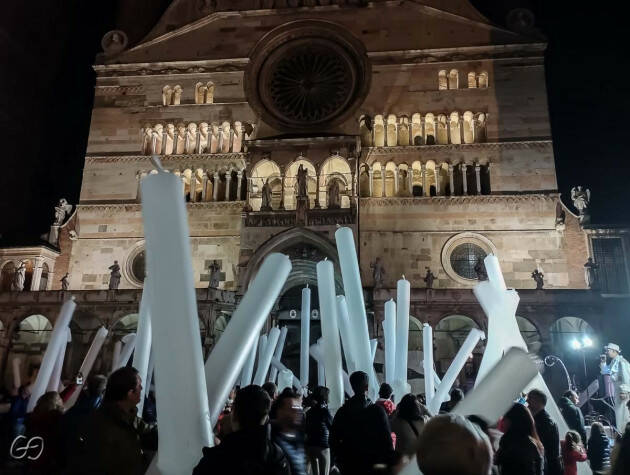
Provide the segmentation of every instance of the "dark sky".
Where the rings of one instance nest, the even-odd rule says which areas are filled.
[[[45,232],[53,219],[53,206],[61,196],[75,204],[78,200],[93,97],[94,74],[91,68],[102,36],[116,21],[115,1],[92,2],[81,0],[42,0],[34,3],[20,0],[10,0],[3,5],[0,20],[0,154],[4,168],[0,176],[0,231],[7,242],[28,242]],[[537,26],[548,38],[549,46],[546,58],[547,84],[559,186],[566,203],[572,185],[581,184],[591,188],[593,195],[593,221],[597,223],[630,223],[630,208],[625,202],[630,166],[624,143],[630,135],[630,120],[626,117],[629,89],[627,38],[622,37],[624,15],[610,7],[604,11],[570,2],[547,0],[474,0],[473,4],[495,23],[504,24],[508,10],[525,5],[535,13]],[[146,5],[167,4],[168,0],[125,0],[126,4],[138,5],[131,17],[141,30],[154,21]]]

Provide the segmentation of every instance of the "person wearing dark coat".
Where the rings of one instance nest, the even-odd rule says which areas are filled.
[[[57,391],[50,391],[43,394],[39,399],[33,411],[26,417],[26,436],[29,441],[34,437],[42,437],[42,449],[40,454],[34,458],[27,457],[28,475],[59,475],[65,472],[65,460],[63,446],[63,438],[64,434],[62,428],[63,402]]]
[[[290,469],[292,475],[307,475],[307,468],[303,429],[304,419],[304,415],[300,397],[292,388],[285,388],[278,396],[272,405],[271,413],[275,417],[271,420],[272,430],[272,439],[284,452],[289,463]]]
[[[92,475],[144,475],[150,462],[149,453],[157,450],[157,431],[155,427],[147,425],[137,414],[137,407],[142,389],[142,383],[136,369],[129,367],[123,367],[113,372],[109,377],[102,405],[92,413],[86,426],[86,430],[83,434],[83,443],[75,459],[70,473],[88,473]]]
[[[250,385],[239,390],[235,397],[231,414],[232,424],[234,431],[226,435],[220,444],[211,448],[205,447],[200,461],[193,471],[193,475],[226,475],[231,474],[266,475],[291,475],[288,459],[282,449],[271,439],[271,428],[268,422],[271,400],[267,393],[260,386]]]
[[[350,381],[354,394],[337,412],[334,418],[330,433],[330,446],[337,466],[340,470],[342,475],[367,475],[372,474],[376,465],[392,466],[397,458],[393,448],[390,426],[388,416],[383,408],[374,404],[367,398],[368,384],[368,377],[366,373],[358,371],[350,375]]]
[[[547,397],[545,393],[537,389],[533,389],[528,393],[527,400],[528,407],[533,415],[537,433],[543,445],[545,454],[545,475],[564,475],[564,472],[560,450],[560,440],[558,427],[545,409],[547,401]]]
[[[574,391],[570,390],[565,392],[559,402],[558,406],[570,430],[577,431],[585,445],[587,444],[587,439],[584,418],[582,412],[577,405],[579,402],[579,395]]]
[[[521,404],[516,403],[503,417],[503,423],[506,428],[499,444],[499,448],[496,453],[496,464],[501,475],[543,475],[544,465],[544,449],[536,431],[534,420],[528,408]]]
[[[610,468],[610,457],[611,453],[610,448],[610,442],[605,432],[602,424],[598,422],[594,422],[591,427],[590,437],[588,441],[587,454],[591,469],[594,474],[607,473]]]
[[[332,417],[327,407],[329,394],[328,388],[321,386],[317,386],[313,392],[312,398],[313,404],[311,408],[306,412],[305,421],[306,443],[306,450],[313,475],[328,475],[330,468],[329,432],[332,425]]]

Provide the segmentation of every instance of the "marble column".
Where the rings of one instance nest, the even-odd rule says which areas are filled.
[[[466,143],[464,141],[464,130],[463,117],[460,117],[459,120],[459,125],[460,139],[460,143],[462,144]]]
[[[285,177],[286,171],[283,167],[283,169],[281,169],[282,176],[281,183],[281,194],[279,208],[280,210],[284,210],[285,208],[284,200],[285,196]]]
[[[208,175],[206,170],[204,170],[202,180],[202,190],[201,201],[204,202],[207,200],[206,193],[207,193]]]
[[[314,209],[319,209],[321,208],[320,199],[319,201],[320,187],[320,171],[318,167],[316,170],[316,189],[315,198]]]
[[[467,185],[467,167],[466,163],[462,163],[460,164],[462,176],[463,191],[463,195],[467,195],[468,194]]]
[[[179,130],[175,129],[173,135],[173,140],[172,151],[171,155],[176,155],[177,153],[178,135],[178,131]]]
[[[407,170],[408,188],[410,197],[411,196],[413,196],[413,168],[409,167]]]
[[[427,164],[423,163],[421,165],[422,185],[423,196],[429,196],[430,194],[427,189],[426,184],[427,186],[426,173],[426,165]]]
[[[230,193],[231,175],[231,171],[227,171],[225,175],[226,177],[225,199],[225,201],[230,201]]]
[[[189,182],[190,197],[190,201],[192,202],[196,202],[196,187],[197,181],[196,170],[191,170],[190,183]]]
[[[185,154],[189,153],[187,152],[189,147],[190,137],[188,132],[186,132],[184,147],[184,154]]]
[[[168,134],[166,129],[167,128],[163,129],[162,142],[162,146],[161,155],[166,155],[166,150]]]
[[[201,136],[200,131],[201,130],[197,129],[196,134],[196,141],[195,150],[197,154],[200,154],[201,152],[201,141],[200,143]]]
[[[479,195],[481,194],[481,190],[480,173],[481,168],[479,164],[475,164],[476,184],[476,194]]]
[[[219,179],[219,173],[215,172],[213,176],[214,181],[213,184],[213,201],[218,201],[218,197]]]
[[[31,288],[27,290],[38,291],[41,279],[43,265],[44,261],[43,257],[37,257],[35,260],[34,267],[31,284]]]
[[[435,186],[436,192],[436,196],[440,196],[440,176],[441,166],[440,164],[436,164],[434,170]]]
[[[353,168],[351,173],[352,187],[351,200],[351,204],[353,207],[356,206],[358,193],[357,192],[357,178],[356,173]]]
[[[242,183],[243,171],[244,170],[239,170],[237,174],[237,193],[236,200],[239,201],[241,200]]]
[[[393,172],[394,176],[394,196],[398,196],[399,188],[399,182],[398,167],[396,167]]]
[[[369,183],[369,196],[372,197],[373,197],[374,193],[373,192],[373,171],[371,167],[368,169]]]
[[[450,191],[450,196],[454,196],[455,195],[454,184],[454,179],[453,172],[454,174],[454,169],[453,165],[449,163],[448,166],[449,181]]]

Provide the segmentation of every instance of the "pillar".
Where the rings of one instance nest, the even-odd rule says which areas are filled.
[[[237,193],[236,200],[239,201],[241,200],[242,180],[243,174],[243,170],[239,170],[237,174],[237,178],[238,182],[237,183]]]
[[[436,163],[434,170],[435,186],[436,192],[436,196],[440,196],[440,173],[441,165]]]
[[[356,173],[354,169],[352,169],[351,174],[352,185],[351,199],[350,197],[351,205],[352,207],[356,206],[358,193],[357,192],[357,178]]]
[[[190,193],[190,201],[195,203],[196,199],[196,187],[197,181],[196,172],[195,170],[191,170],[191,174],[189,187]]]
[[[174,130],[173,139],[172,154],[170,155],[176,155],[177,153],[178,134],[178,132],[177,128]]]
[[[137,172],[139,173],[136,173],[137,185],[137,196],[136,200],[137,202],[141,202],[141,182],[143,175],[141,172]]]
[[[407,170],[408,170],[407,176],[408,180],[408,188],[410,196],[413,196],[413,169],[410,165]]]
[[[215,172],[213,176],[214,180],[213,185],[213,201],[218,201],[218,195],[219,173]]]
[[[480,175],[480,171],[481,169],[479,163],[475,164],[476,184],[476,194],[479,195],[481,194],[481,188]]]
[[[463,118],[461,115],[459,118],[459,124],[460,142],[462,144],[464,144],[464,135]]]
[[[190,144],[189,145],[190,140],[190,136],[188,132],[186,132],[184,148],[184,154],[185,154],[189,153],[187,152]]]
[[[166,129],[167,128],[163,129],[162,142],[162,148],[161,153],[162,155],[166,155],[166,151],[168,134]]]
[[[201,201],[204,202],[207,200],[206,194],[207,192],[207,188],[208,178],[207,171],[204,170],[202,180],[202,192]]]
[[[374,193],[373,192],[373,171],[371,167],[369,169],[368,167],[369,185],[369,196],[372,197],[373,197]]]
[[[226,182],[225,197],[225,201],[230,201],[230,191],[231,175],[231,171],[227,171],[225,175],[226,177]]]
[[[467,185],[467,179],[466,175],[467,167],[466,163],[460,163],[462,176],[463,191],[463,195],[467,195],[468,194]]]
[[[151,154],[154,155],[158,152],[156,152],[157,142],[157,136],[155,132],[154,132],[151,137]]]
[[[426,164],[422,162],[421,166],[422,186],[422,191],[423,196],[429,196],[428,189],[427,191],[426,184]]]
[[[284,201],[285,195],[285,168],[281,169],[282,176],[281,183],[281,195],[279,207],[280,211],[285,209]]]
[[[247,183],[246,192],[246,196],[247,206],[250,207],[251,207],[250,198],[250,193],[252,189],[252,178],[248,176],[246,176]]]
[[[315,198],[314,209],[319,209],[321,208],[320,199],[319,201],[320,189],[320,169],[316,167],[316,191]]]
[[[453,165],[449,163],[448,166],[449,181],[450,191],[450,196],[454,196],[455,194],[454,186]]]
[[[201,130],[197,129],[196,134],[196,141],[195,150],[197,154],[200,154],[201,152],[201,148],[200,137],[201,139],[200,131]]]
[[[394,170],[394,196],[398,196],[399,186],[399,179],[398,172],[398,168],[397,166]]]
[[[44,261],[43,257],[36,257],[35,260],[31,284],[31,288],[27,290],[38,291],[41,279],[42,272],[42,268]]]

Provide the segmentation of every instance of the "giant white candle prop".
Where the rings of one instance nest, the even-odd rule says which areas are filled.
[[[338,324],[340,331],[347,371],[351,374],[356,370],[356,353],[353,346],[353,340],[350,325],[347,306],[345,297],[340,295],[336,297]]]
[[[258,344],[258,339],[254,339],[252,346],[248,353],[247,358],[241,373],[241,379],[240,383],[241,387],[245,387],[251,384],[256,357]]]
[[[155,361],[154,356],[154,352],[152,351],[151,350],[150,354],[147,373],[147,380],[146,384],[147,388],[146,391],[150,391],[151,389],[151,385],[153,384],[154,366]]]
[[[293,384],[293,374],[290,370],[286,369],[279,372],[278,381],[278,393],[282,392],[286,388],[292,388]]]
[[[262,334],[259,338],[258,349],[257,362],[258,360],[258,366],[260,366],[260,362],[262,361],[266,346],[267,346],[267,342],[268,338],[266,334]]]
[[[378,340],[376,339],[370,339],[370,342],[371,358],[373,364],[375,359],[378,342]]]
[[[262,354],[259,353],[260,358],[252,384],[262,386],[266,380],[266,377],[269,371],[271,363],[280,335],[280,331],[277,327],[273,327],[269,332]]]
[[[136,338],[136,333],[131,333],[124,336],[121,341],[124,345],[118,360],[118,365],[117,369],[127,366],[128,363],[135,348]]]
[[[149,288],[147,284],[147,279],[145,279],[145,287],[142,294],[138,322],[136,340],[132,366],[137,370],[142,382],[142,389],[139,403],[138,404],[138,413],[142,414],[145,395],[149,390],[149,384],[147,375],[151,351],[151,325],[149,304],[150,300],[149,295]]]
[[[237,308],[233,313],[229,323],[209,357],[205,366],[208,396],[211,420],[215,422],[223,409],[229,393],[235,384],[247,357],[249,350],[258,336],[291,270],[291,263],[289,257],[274,252],[266,257]],[[269,342],[265,351],[269,356],[268,368],[275,345]],[[279,336],[279,329],[271,330],[270,336],[274,333]],[[260,384],[264,383],[265,370]]]
[[[423,324],[423,365],[425,389],[426,406],[430,406],[434,395],[435,389],[433,376],[433,341],[432,328],[427,324]]]
[[[58,318],[56,321],[39,370],[35,381],[31,389],[31,396],[27,405],[27,412],[31,412],[34,408],[38,400],[45,392],[52,374],[55,363],[62,346],[64,347],[67,343],[67,329],[76,306],[72,297],[62,305]]]
[[[344,401],[344,396],[341,361],[341,352],[337,319],[337,310],[334,277],[334,270],[332,261],[321,261],[316,265],[322,332],[325,370],[326,374],[326,385],[329,390],[329,408],[333,414],[340,408]]]
[[[362,286],[355,243],[352,231],[349,227],[340,227],[335,233],[340,265],[350,320],[350,326],[354,340],[353,348],[356,352],[356,359],[357,369],[363,371],[368,375],[370,383],[369,396],[375,401],[379,387],[371,360],[368,327]]]
[[[122,342],[118,339],[114,344],[114,345],[112,353],[112,365],[111,370],[112,372],[119,368],[119,361],[122,348]]]
[[[473,328],[469,333],[445,374],[443,379],[437,386],[435,394],[428,405],[429,412],[432,414],[438,414],[441,405],[445,400],[456,378],[461,371],[469,357],[479,341],[485,338],[485,334],[481,330]],[[434,378],[428,378],[434,380]]]
[[[280,372],[285,371],[290,371],[282,362],[274,358],[272,358],[271,365],[275,368]],[[292,376],[292,385],[296,387],[297,389],[301,391],[303,387],[299,379],[291,372]]]
[[[281,361],[286,338],[288,330],[286,326],[285,326],[281,328],[278,343],[275,350],[273,357]],[[272,366],[269,373],[269,381],[275,382],[278,374],[278,370]]]
[[[387,383],[391,385],[394,384],[395,378],[395,372],[396,362],[395,358],[396,350],[396,304],[393,299],[388,300],[384,305],[385,315],[383,323],[385,351],[385,379]]]
[[[309,378],[309,356],[310,334],[310,309],[311,291],[307,285],[302,291],[301,312],[300,316],[301,322],[300,358],[300,378],[302,386],[307,387]]]
[[[396,320],[396,359],[395,380],[405,388],[407,384],[408,350],[409,318],[410,294],[410,283],[404,277],[397,282]],[[400,393],[400,398],[404,395]]]
[[[17,357],[14,357],[12,361],[13,379],[14,388],[17,389],[21,387],[21,359]]]
[[[323,355],[322,346],[318,340],[318,343],[310,346],[310,353],[312,357],[316,360],[318,372],[317,375],[317,386],[325,386],[325,369],[323,361]]]
[[[71,342],[71,334],[69,326],[66,330],[67,336],[65,341],[62,345],[56,359],[54,367],[46,391],[59,391],[62,370],[65,357],[65,354],[68,342]]]
[[[149,175],[141,181],[142,212],[146,245],[146,259],[149,290],[151,298],[152,338],[154,348],[156,396],[158,425],[169,429],[160,433],[157,466],[163,475],[189,474],[200,458],[202,446],[213,446],[210,422],[195,292],[188,222],[184,199],[181,191],[182,183],[179,177],[160,169],[159,173]],[[154,155],[153,160],[159,167],[159,160]]]

